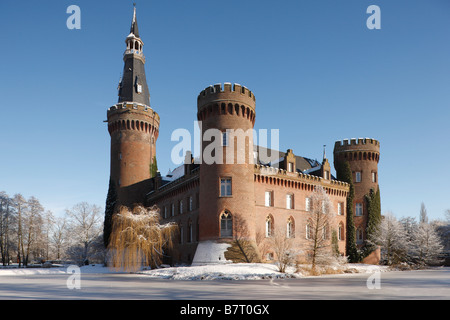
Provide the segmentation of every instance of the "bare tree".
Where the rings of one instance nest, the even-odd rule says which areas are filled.
[[[225,258],[234,262],[240,262],[249,263],[261,261],[260,260],[257,247],[256,242],[250,240],[248,226],[246,220],[242,218],[242,214],[234,214],[233,225],[234,230],[233,235],[233,240],[232,244],[225,253]]]
[[[56,217],[53,222],[49,241],[53,248],[55,257],[58,260],[62,259],[63,252],[65,247],[68,243],[67,230],[67,216],[61,217]]]
[[[128,271],[135,271],[144,265],[149,265],[153,268],[161,264],[163,253],[166,248],[171,248],[173,244],[173,237],[178,227],[175,223],[169,223],[161,225],[159,222],[161,218],[157,208],[146,208],[142,206],[136,206],[131,210],[123,205],[118,213],[114,214],[112,218],[112,228],[109,245],[109,253],[112,259],[112,267],[119,270],[124,269]]]
[[[422,223],[428,223],[427,211],[425,207],[425,205],[422,201],[421,205],[420,214],[420,218],[419,222]]]
[[[10,237],[11,235],[13,218],[12,213],[12,201],[9,197],[5,192],[0,192],[0,248],[1,258],[3,265],[9,264],[10,258],[10,250],[11,244]]]
[[[38,199],[34,197],[30,197],[27,202],[28,209],[25,216],[24,223],[25,221],[24,236],[25,251],[24,254],[24,265],[28,264],[30,259],[30,255],[34,257],[34,258],[41,257],[43,253],[40,249],[39,241],[41,240],[42,232],[42,228],[43,222],[42,217],[44,210]]]
[[[70,252],[71,256],[81,263],[86,264],[89,260],[90,250],[93,243],[102,232],[102,213],[100,207],[83,202],[73,205],[72,209],[65,210],[68,217],[69,228],[71,231],[71,237],[74,242]]]
[[[273,232],[268,239],[269,246],[274,252],[276,260],[278,264],[278,270],[284,273],[289,265],[292,265],[296,260],[298,251],[295,245],[294,239],[287,236],[285,228],[276,228]]]
[[[334,214],[330,200],[323,187],[317,186],[310,197],[311,201],[311,213],[307,223],[307,235],[308,243],[307,248],[309,252],[312,266],[312,270],[315,270],[316,264],[327,262],[332,257],[331,242],[330,236],[331,234],[330,229],[334,221]]]

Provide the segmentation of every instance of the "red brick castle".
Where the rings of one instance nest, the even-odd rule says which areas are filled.
[[[255,244],[273,236],[274,229],[282,229],[301,246],[308,242],[308,226],[310,198],[315,188],[322,187],[329,197],[335,217],[332,229],[337,230],[339,252],[346,255],[346,210],[349,185],[332,177],[330,164],[325,156],[321,162],[297,155],[291,149],[281,152],[254,145],[252,134],[246,134],[240,141],[231,131],[252,132],[256,117],[256,99],[254,93],[242,85],[227,83],[210,86],[200,92],[197,101],[197,119],[201,125],[202,136],[210,129],[218,129],[222,134],[221,148],[223,160],[216,163],[196,162],[188,152],[184,164],[163,176],[152,169],[156,160],[156,142],[158,137],[160,117],[150,105],[150,97],[144,67],[146,61],[143,52],[144,44],[139,35],[135,8],[130,33],[126,39],[123,76],[120,82],[118,103],[108,109],[107,114],[108,129],[111,139],[111,180],[117,191],[117,203],[130,206],[139,203],[149,206],[156,205],[159,209],[163,222],[174,221],[179,225],[179,235],[169,263],[209,263],[224,258],[223,249],[235,239],[237,231],[245,225],[247,238]],[[355,190],[353,209],[358,244],[365,239],[367,212],[364,196],[378,187],[378,163],[380,155],[380,142],[367,138],[337,141],[334,148],[334,163],[348,161],[352,171]],[[258,252],[262,260],[273,260],[274,252]],[[203,141],[201,151],[206,152],[211,142]],[[227,158],[231,153],[234,157],[231,162]],[[263,157],[267,152],[270,162]]]

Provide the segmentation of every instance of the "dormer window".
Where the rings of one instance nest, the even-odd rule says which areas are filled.
[[[139,77],[137,75],[135,81],[136,92],[139,94],[143,93],[142,92],[142,85],[139,81]]]

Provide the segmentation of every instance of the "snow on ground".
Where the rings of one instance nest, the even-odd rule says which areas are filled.
[[[270,264],[254,263],[244,264],[246,263],[226,264],[213,264],[194,266],[170,267],[151,270],[142,270],[135,273],[157,279],[184,280],[249,280],[298,278],[309,276],[301,273],[295,272],[295,268],[288,268],[286,273],[280,273],[276,265]],[[0,276],[11,276],[49,274],[71,274],[72,272],[68,270],[68,266],[63,267],[43,268],[0,268]],[[346,274],[384,272],[389,270],[387,266],[382,266],[359,264],[348,264],[342,268],[346,270]],[[117,272],[101,265],[90,265],[80,267],[81,274],[86,274],[125,273],[127,272]]]

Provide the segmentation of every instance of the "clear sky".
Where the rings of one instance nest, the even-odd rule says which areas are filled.
[[[179,0],[161,1],[136,0],[139,28],[147,60],[146,67],[152,106],[161,116],[160,134],[157,143],[157,160],[162,175],[175,166],[170,160],[170,153],[175,144],[170,138],[176,128],[185,128],[193,132],[198,92],[215,83],[234,82],[247,86],[256,96],[256,129],[280,129],[280,150],[291,148],[298,155],[321,160],[324,144],[331,162],[334,142],[343,139],[369,137],[381,141],[379,173],[383,212],[392,211],[397,217],[410,216],[418,218],[421,202],[425,203],[430,219],[443,218],[444,211],[450,207],[450,2],[446,0],[282,0],[278,1],[254,0]],[[36,196],[46,208],[58,215],[79,202],[84,201],[104,207],[109,179],[109,135],[105,124],[107,108],[117,103],[117,87],[123,67],[122,55],[132,19],[133,1],[53,0],[0,0],[0,91],[1,95],[0,156],[0,189],[11,195],[21,192],[25,197]],[[370,30],[366,27],[367,7],[374,4],[381,8],[381,30]],[[81,30],[69,30],[66,25],[68,5],[77,4],[81,10]]]

